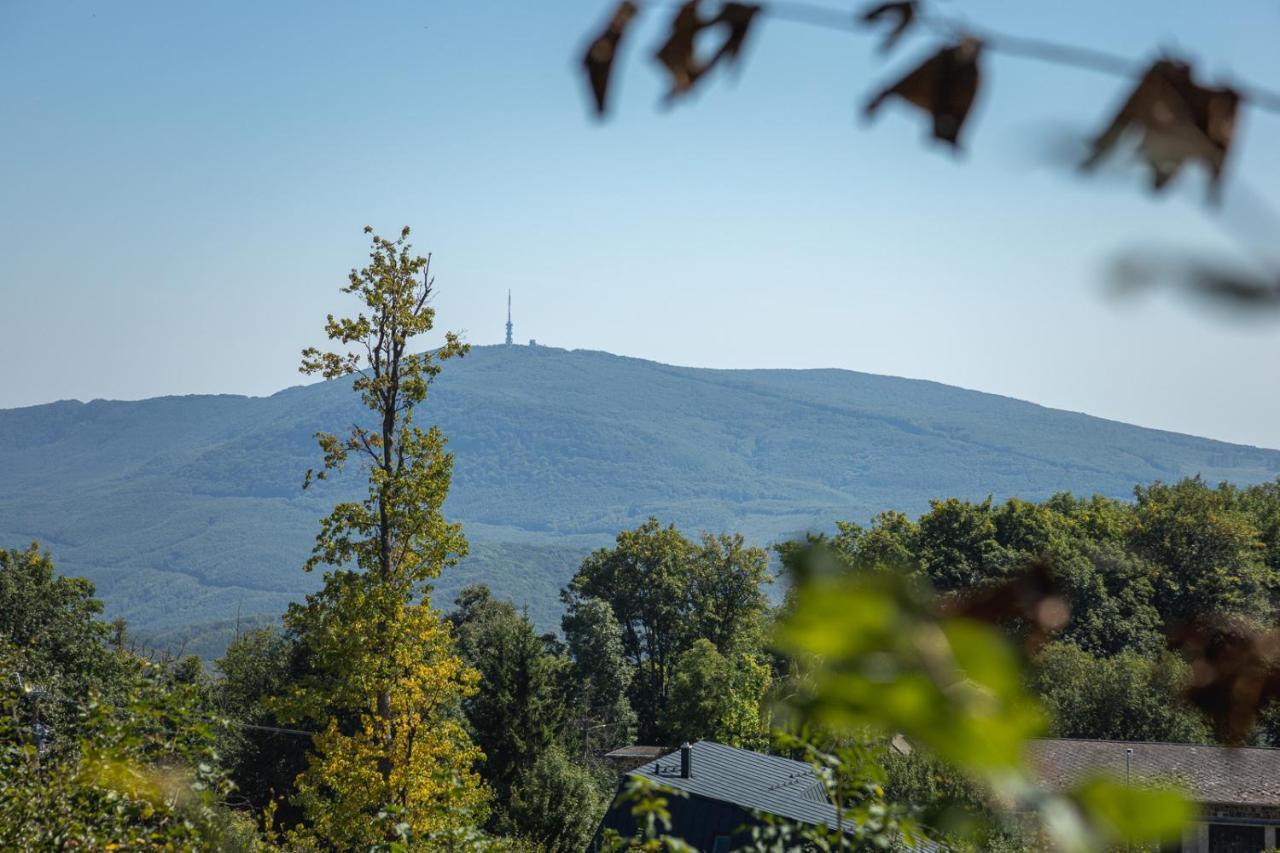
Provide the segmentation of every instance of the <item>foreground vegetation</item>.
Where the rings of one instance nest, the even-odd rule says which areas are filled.
[[[1280,743],[1280,714],[1266,689],[1241,692],[1238,673],[1216,667],[1222,649],[1240,650],[1275,628],[1280,591],[1280,484],[1211,487],[1198,479],[1139,487],[1133,503],[1060,494],[1040,503],[940,500],[918,519],[894,512],[776,548],[777,579],[769,553],[730,533],[691,537],[653,518],[585,558],[561,593],[565,613],[558,634],[539,633],[527,614],[481,585],[464,588],[445,614],[432,599],[433,585],[468,549],[460,527],[442,516],[453,464],[439,429],[419,429],[414,418],[443,359],[466,355],[456,338],[429,356],[411,356],[408,343],[433,325],[427,259],[411,255],[405,230],[396,241],[373,237],[369,266],[352,272],[348,288],[362,313],[327,323],[336,350],[304,353],[304,369],[332,378],[352,376],[367,415],[345,435],[320,434],[324,479],[349,465],[364,472],[367,491],[324,517],[308,569],[324,569],[323,585],[274,624],[241,632],[209,673],[198,660],[142,655],[122,623],[106,623],[89,582],[59,575],[40,546],[0,552],[0,846],[30,848],[583,850],[617,791],[618,779],[599,757],[616,745],[705,739],[812,760],[853,829],[846,833],[778,823],[758,832],[758,849],[882,849],[928,837],[954,849],[1095,849],[1174,835],[1191,811],[1175,792],[1147,782],[1133,788],[1095,778],[1068,792],[1041,791],[1025,763],[1025,742],[1039,734],[1169,741]],[[621,793],[645,818],[646,838],[601,840],[618,848],[681,849],[663,834],[663,792],[633,786]],[[907,757],[889,746],[899,733],[918,747]],[[765,592],[775,581],[787,591],[780,607]],[[1277,661],[1259,658],[1250,664],[1271,672]]]

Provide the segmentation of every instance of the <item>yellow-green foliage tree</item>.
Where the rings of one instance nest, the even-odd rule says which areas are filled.
[[[301,832],[328,846],[351,850],[387,841],[390,831],[429,844],[466,835],[483,820],[487,796],[473,768],[482,756],[469,739],[457,711],[460,701],[476,689],[477,675],[456,656],[447,625],[430,603],[426,585],[467,551],[460,525],[446,522],[441,511],[451,480],[452,458],[438,429],[421,430],[412,419],[443,359],[464,354],[467,348],[452,332],[434,353],[411,354],[410,341],[434,327],[429,258],[412,255],[407,226],[396,241],[373,235],[369,265],[352,273],[343,292],[359,298],[363,309],[353,318],[328,318],[326,333],[344,352],[304,350],[301,370],[330,380],[355,375],[353,386],[372,415],[369,425],[356,424],[347,436],[318,435],[325,461],[318,480],[355,459],[369,475],[364,500],[340,503],[323,521],[307,569],[328,565],[323,589],[290,608],[284,621],[302,650],[304,674],[279,706],[287,716],[323,727],[298,785],[297,800],[306,818]]]

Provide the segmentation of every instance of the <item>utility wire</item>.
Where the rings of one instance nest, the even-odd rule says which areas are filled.
[[[975,26],[956,18],[918,14],[916,21],[927,28],[950,37],[970,37],[981,41],[985,49],[1011,56],[1131,78],[1140,77],[1147,66],[1122,56],[1091,48],[1061,43],[1045,39],[1013,35]],[[803,0],[776,0],[761,6],[761,13],[771,18],[834,30],[874,33],[861,19],[861,11],[843,10]],[[1244,82],[1231,82],[1230,86],[1249,104],[1264,111],[1280,114],[1280,93]],[[654,0],[642,0],[635,5],[652,8],[673,8],[684,4]]]

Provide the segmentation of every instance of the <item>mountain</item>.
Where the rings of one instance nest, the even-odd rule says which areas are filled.
[[[938,496],[1042,498],[1060,490],[1128,497],[1135,483],[1200,474],[1211,481],[1259,482],[1280,475],[1280,453],[1142,428],[935,383],[835,370],[715,370],[677,367],[590,351],[498,346],[475,348],[465,359],[448,363],[418,420],[440,424],[456,456],[454,486],[445,511],[465,523],[472,554],[440,580],[436,600],[446,604],[461,585],[479,580],[527,605],[532,618],[549,629],[557,620],[557,593],[586,552],[653,514],[686,530],[739,530],[761,545],[839,519],[864,520],[885,508],[920,513]],[[300,571],[321,517],[334,502],[361,492],[361,475],[353,470],[303,494],[302,473],[319,462],[313,435],[319,429],[338,431],[362,415],[348,380],[286,389],[269,397],[187,396],[136,401],[68,401],[0,412],[0,547],[18,547],[37,539],[51,550],[62,571],[92,578],[111,615],[124,615],[144,637],[213,652],[235,625],[276,613],[320,582]]]

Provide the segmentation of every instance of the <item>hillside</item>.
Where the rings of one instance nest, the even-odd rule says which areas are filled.
[[[689,530],[739,530],[758,543],[891,508],[917,513],[936,496],[1041,498],[1059,490],[1127,497],[1135,483],[1200,474],[1212,481],[1259,482],[1280,475],[1280,453],[1141,428],[938,384],[836,370],[713,370],[675,367],[596,352],[524,347],[478,347],[462,361],[451,363],[433,389],[422,420],[441,424],[456,455],[454,486],[446,511],[466,524],[473,554],[440,581],[438,599],[445,602],[463,584],[480,579],[522,602],[545,628],[555,624],[558,590],[586,551],[652,514]],[[185,636],[199,650],[213,649],[236,619],[275,613],[319,582],[300,571],[320,517],[335,499],[353,494],[362,481],[354,471],[303,495],[301,474],[319,460],[311,435],[318,429],[340,430],[360,413],[347,381],[291,388],[265,398],[222,396],[169,397],[135,402],[68,402],[0,411],[0,546],[15,547],[37,539],[51,549],[62,571],[94,579],[111,615],[124,615],[145,634],[168,641]]]

